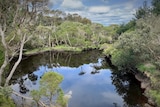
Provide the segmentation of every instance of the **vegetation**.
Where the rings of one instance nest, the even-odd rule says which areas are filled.
[[[11,87],[0,87],[0,107],[15,107],[14,103],[13,102],[10,98],[10,95],[12,91],[10,88]]]
[[[135,15],[136,19],[131,20],[129,23],[120,26],[117,30],[117,40],[107,48],[103,52],[107,55],[111,55],[112,57],[111,56],[112,63],[120,69],[127,69],[131,72],[133,72],[137,69],[143,72],[151,79],[151,88],[152,88],[148,93],[150,94],[146,94],[152,97],[154,99],[158,106],[160,106],[158,93],[160,92],[159,88],[159,84],[158,82],[160,79],[159,74],[160,76],[160,42],[159,27],[160,18],[159,13],[160,11],[158,6],[160,2],[159,0],[152,0],[152,8],[148,6],[147,7],[147,2],[145,1],[143,6],[138,9]]]
[[[42,97],[46,97],[49,102],[49,106],[52,107],[54,105],[58,105],[62,107],[66,107],[67,103],[67,101],[64,97],[64,94],[62,90],[59,86],[60,83],[62,82],[63,78],[60,74],[57,73],[52,71],[49,71],[47,72],[43,75],[41,80],[40,81],[40,86],[39,90],[33,90],[32,89],[31,94],[33,98],[37,104],[37,106],[39,106],[39,102]],[[54,98],[53,98],[56,94],[57,96],[57,100],[54,102]],[[57,104],[55,104],[56,101]]]
[[[103,49],[105,55],[111,55],[112,63],[120,69],[128,69],[133,72],[135,68],[149,74],[151,82],[156,85],[152,85],[151,95],[155,98],[157,103],[159,100],[159,96],[157,97],[155,93],[160,93],[158,81],[160,80],[159,76],[160,74],[160,39],[159,30],[160,20],[160,0],[152,0],[150,8],[145,0],[144,5],[136,11],[135,17],[136,18],[125,24],[117,25],[112,25],[105,27],[100,24],[92,23],[88,18],[84,18],[77,14],[67,14],[59,10],[50,10],[44,7],[48,4],[48,0],[4,0],[0,0],[0,38],[1,41],[0,46],[0,85],[4,88],[9,85],[9,82],[17,67],[21,61],[23,54],[34,54],[38,52],[42,52],[50,50],[67,51],[80,51],[90,49]],[[41,81],[41,85],[46,87],[41,87],[39,91],[32,91],[32,95],[34,100],[38,103],[41,98],[41,93],[49,99],[52,104],[52,98],[55,94],[59,95],[57,102],[62,104],[63,106],[67,103],[62,99],[63,94],[62,90],[58,88],[58,84],[62,81],[63,77],[51,73],[46,76],[55,76],[58,81],[55,83],[51,83],[48,81],[54,81],[44,76]],[[6,69],[12,60],[17,55],[17,60],[11,69]],[[0,94],[2,97],[0,103],[2,106],[1,102],[5,102],[9,101],[8,97],[4,96],[6,94]],[[2,85],[2,76],[4,80],[5,87]],[[4,72],[8,72],[6,77],[4,78]]]

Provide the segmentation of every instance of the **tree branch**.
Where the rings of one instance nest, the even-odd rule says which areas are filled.
[[[34,102],[33,98],[24,96],[25,95],[20,94],[15,91],[12,91],[12,95],[13,94],[20,97],[25,99],[28,100],[33,100]],[[38,103],[40,105],[43,107],[49,107],[43,103],[43,102],[39,100]]]

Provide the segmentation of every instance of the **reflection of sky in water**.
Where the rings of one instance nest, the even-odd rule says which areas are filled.
[[[99,66],[101,66],[101,61],[99,58],[98,63],[83,64],[77,68],[75,67],[68,67],[64,66],[49,68],[46,66],[39,66],[38,70],[33,73],[38,76],[38,80],[39,80],[42,75],[47,71],[51,70],[59,73],[63,75],[64,77],[64,79],[60,86],[61,86],[66,94],[68,91],[72,91],[72,97],[69,102],[69,107],[114,107],[114,103],[119,104],[117,105],[122,106],[123,102],[123,99],[115,92],[115,88],[113,84],[112,86],[111,75],[111,71],[108,69],[103,69],[97,70],[100,72],[92,75],[91,72],[96,69],[93,68],[94,65]],[[30,81],[29,79],[26,79],[24,83],[28,89],[29,88],[30,90],[34,89],[37,89],[39,86],[39,81]],[[82,71],[86,73],[83,75],[79,75],[79,73]],[[13,89],[17,90],[17,84],[13,86]],[[23,77],[23,78],[27,78],[27,75]]]

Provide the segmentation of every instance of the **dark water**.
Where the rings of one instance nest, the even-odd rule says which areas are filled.
[[[147,100],[145,96],[142,96],[143,92],[140,88],[140,83],[135,79],[133,75],[125,72],[126,71],[121,71],[111,70],[107,64],[106,64],[100,51],[92,51],[85,52],[79,53],[72,53],[68,52],[64,53],[54,52],[48,52],[24,58],[18,68],[12,79],[11,84],[12,82],[12,88],[18,92],[20,92],[29,97],[29,90],[38,89],[39,85],[39,81],[41,77],[45,72],[50,71],[58,72],[64,76],[64,79],[60,86],[65,92],[63,93],[72,92],[72,97],[69,101],[69,107],[143,107]],[[20,104],[19,99],[14,95],[15,100]],[[19,106],[23,106],[21,105],[19,104]]]

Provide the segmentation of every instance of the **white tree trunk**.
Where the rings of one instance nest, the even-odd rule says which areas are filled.
[[[72,46],[69,38],[68,33],[67,34],[67,39],[68,41],[70,46]]]
[[[2,75],[4,71],[4,70],[8,64],[9,57],[8,54],[8,50],[7,45],[5,39],[5,33],[4,35],[5,30],[2,30],[2,26],[0,24],[0,29],[1,41],[4,48],[5,53],[4,51],[5,55],[4,61],[1,67],[0,68],[0,85],[1,87],[2,79]]]
[[[12,69],[10,72],[10,73],[6,80],[5,85],[6,87],[9,83],[9,82],[13,75],[17,67],[21,61],[22,59],[23,49],[25,42],[26,36],[24,35],[21,41],[20,51],[18,60],[17,60]]]

